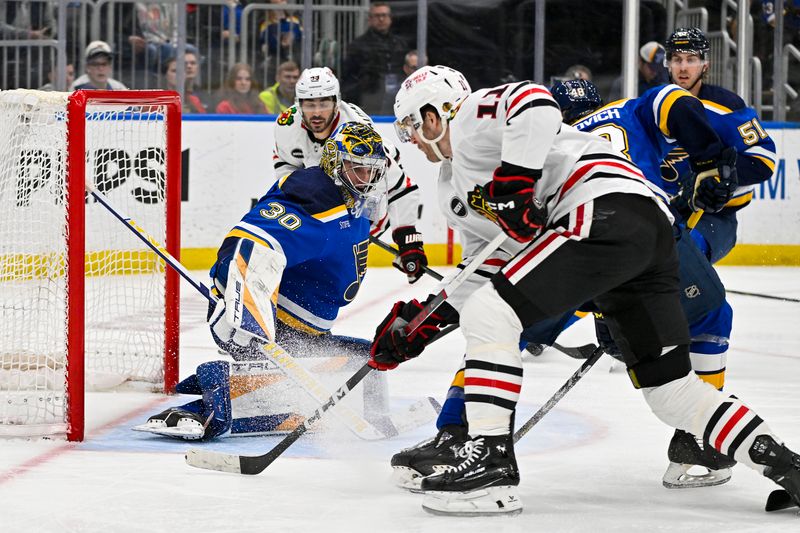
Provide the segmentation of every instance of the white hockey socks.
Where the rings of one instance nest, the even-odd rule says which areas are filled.
[[[515,312],[500,296],[491,284],[487,283],[471,295],[460,312],[460,324],[467,342],[464,378],[465,401],[470,434],[488,436],[504,435],[509,433],[511,420],[521,389],[523,373],[519,342],[522,326]]]
[[[764,466],[754,463],[747,452],[757,436],[765,434],[772,436],[777,442],[781,442],[761,418],[734,396],[727,397],[708,383],[701,381],[693,372],[684,377],[661,386],[643,389],[644,396],[654,413],[667,424],[695,435],[700,436],[717,450],[739,462],[747,465],[763,474]]]

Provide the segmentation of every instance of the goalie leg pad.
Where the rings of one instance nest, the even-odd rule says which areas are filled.
[[[196,374],[202,393],[203,409],[203,417],[210,417],[204,438],[209,439],[220,435],[230,430],[232,421],[231,410],[230,383],[230,372],[229,363],[222,361],[213,361],[201,364],[197,369]]]
[[[233,355],[238,353],[249,354],[253,350],[254,340],[275,340],[275,319],[278,288],[286,262],[285,256],[279,252],[248,239],[239,239],[234,248],[231,256],[226,263],[227,269],[227,279],[222,300],[210,311],[208,320],[215,340],[221,347]],[[224,269],[217,269],[216,276],[222,275]]]

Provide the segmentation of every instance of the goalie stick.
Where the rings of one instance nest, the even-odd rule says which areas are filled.
[[[552,347],[570,357],[577,359],[589,359],[596,348],[596,345],[590,344],[574,347],[567,347],[554,342]],[[396,257],[398,256],[398,250],[376,237],[370,236],[369,240],[372,243]],[[429,267],[423,266],[423,272],[429,275],[438,281],[442,281],[445,277]]]
[[[216,300],[207,286],[198,280],[174,257],[156,240],[128,216],[110,204],[109,200],[90,183],[86,182],[86,190],[116,218],[127,227],[168,265],[173,269],[209,301],[212,305]],[[308,372],[287,352],[276,343],[272,341],[267,341],[261,346],[263,354],[271,360],[291,379],[304,391],[319,404],[326,402],[326,397],[330,395],[329,391],[312,375]],[[366,440],[377,440],[386,438],[394,435],[386,435],[380,431],[347,406],[341,406],[337,413],[339,419],[344,423],[347,428],[359,437]]]
[[[215,452],[194,448],[189,450],[185,457],[187,464],[197,468],[250,475],[258,474],[264,470],[307,431],[309,427],[319,420],[326,411],[336,404],[374,368],[365,365],[352,376],[325,402],[311,415],[267,453],[257,456],[248,456]],[[475,271],[507,238],[502,232],[494,239],[468,264],[404,328],[405,334],[410,334],[440,305],[448,298],[448,294],[452,292],[472,275]],[[456,328],[452,325],[439,332],[437,338]]]

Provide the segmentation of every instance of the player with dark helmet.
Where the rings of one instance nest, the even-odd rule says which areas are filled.
[[[710,49],[710,44],[704,33],[699,28],[677,28],[665,42],[665,64],[674,83],[698,96],[702,85],[702,78],[709,69],[708,56]]]
[[[603,105],[603,100],[594,84],[586,80],[580,79],[575,79],[562,82],[557,82],[551,89],[551,93],[561,109],[562,115],[564,122],[571,124],[575,122],[579,119],[589,114]]]

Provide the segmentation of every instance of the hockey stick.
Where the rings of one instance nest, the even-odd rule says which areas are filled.
[[[205,284],[195,279],[193,275],[155,239],[129,217],[111,205],[107,198],[95,188],[93,184],[86,182],[86,188],[98,202],[127,227],[168,265],[176,271],[211,303],[215,303],[216,299]],[[272,341],[266,341],[262,346],[262,353],[271,360],[291,379],[303,390],[319,403],[326,402],[325,398],[330,395],[329,391],[314,377],[308,372],[287,352],[276,343]],[[378,440],[388,437],[347,406],[342,406],[337,412],[339,419],[356,435],[366,440]]]
[[[750,292],[731,290],[726,289],[726,292],[731,294],[748,296],[768,299],[796,303],[800,303],[800,299],[793,298],[787,297],[782,297]]]
[[[590,357],[596,347],[593,343],[576,347],[567,347],[554,342],[552,347],[570,357],[577,359],[586,359]],[[396,257],[398,256],[398,250],[376,237],[370,236],[369,240],[372,243]],[[424,265],[423,272],[429,275],[438,281],[444,280],[444,276]]]
[[[603,353],[603,349],[596,346],[592,354],[579,368],[551,397],[533,416],[514,433],[513,439],[516,444],[524,435],[544,417],[591,368]]]
[[[258,474],[264,470],[307,431],[311,425],[318,421],[327,410],[336,404],[374,368],[366,364],[352,376],[325,402],[311,415],[267,453],[257,456],[246,456],[209,451],[195,448],[189,450],[185,457],[188,465],[198,468],[251,475]],[[507,239],[502,233],[484,247],[462,271],[452,279],[420,313],[405,326],[404,331],[408,334],[416,329],[452,292],[471,276],[484,261]],[[436,337],[443,336],[445,331],[452,331],[455,327],[443,329]],[[420,316],[424,317],[417,321]]]
[[[385,251],[395,256],[395,257],[399,257],[399,251],[391,246],[380,239],[373,236],[369,236],[369,241]],[[422,267],[423,272],[429,275],[438,281],[442,281],[444,277],[440,274],[434,271],[427,266]]]

